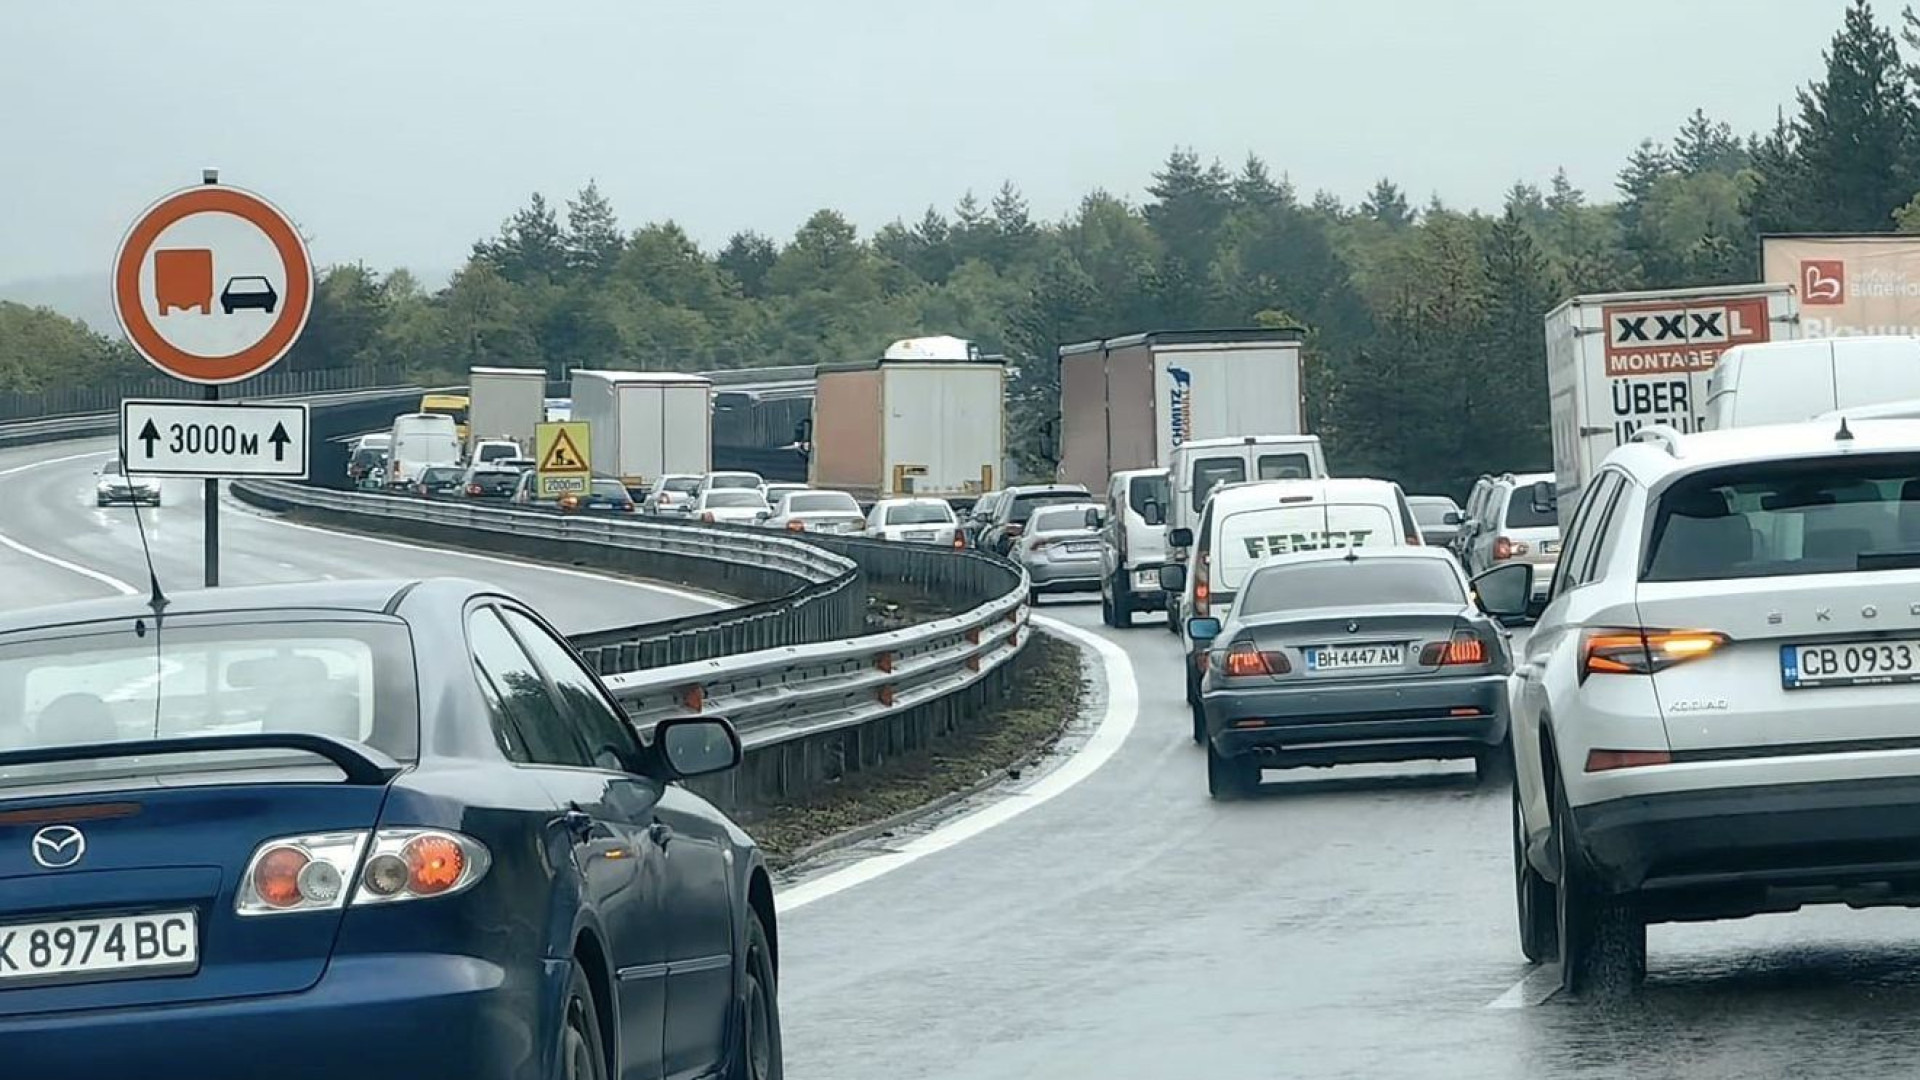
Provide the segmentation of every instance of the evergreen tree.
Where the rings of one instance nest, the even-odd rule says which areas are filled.
[[[520,285],[543,284],[559,279],[567,265],[567,250],[557,217],[542,195],[537,192],[532,195],[528,206],[516,212],[502,225],[499,235],[493,241],[483,241],[475,245],[474,257],[488,263],[505,281]]]
[[[1278,181],[1274,180],[1264,162],[1256,155],[1250,153],[1232,184],[1231,199],[1240,206],[1262,208],[1294,205],[1296,193],[1284,176]]]
[[[752,231],[744,231],[733,235],[717,257],[717,265],[737,282],[743,294],[751,299],[766,296],[766,278],[777,258],[777,250],[770,239]]]
[[[1414,224],[1415,216],[1403,192],[1390,180],[1381,178],[1359,206],[1359,214],[1393,228],[1403,228]]]
[[[1192,149],[1173,151],[1146,189],[1151,197],[1144,209],[1146,220],[1178,266],[1168,268],[1173,276],[1187,280],[1198,276],[1211,261],[1216,236],[1232,207],[1231,180],[1217,161],[1204,167]]]
[[[1826,53],[1826,78],[1799,93],[1800,115],[1795,125],[1797,147],[1804,164],[1806,202],[1800,208],[1809,228],[1821,231],[1886,231],[1892,228],[1892,215],[1915,193],[1911,154],[1915,143],[1916,111],[1893,34],[1876,23],[1868,0],[1852,0],[1843,24]]]
[[[562,239],[567,267],[577,275],[593,279],[604,277],[617,261],[625,243],[611,205],[597,189],[597,184],[591,181],[567,205],[567,226]]]

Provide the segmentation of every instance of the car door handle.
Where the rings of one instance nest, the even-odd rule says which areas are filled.
[[[660,822],[656,822],[650,825],[648,832],[649,838],[660,848],[666,848],[673,837],[673,830],[670,825]]]

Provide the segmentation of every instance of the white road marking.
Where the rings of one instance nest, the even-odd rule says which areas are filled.
[[[783,914],[865,883],[938,852],[943,851],[1032,810],[1084,781],[1111,759],[1134,728],[1139,712],[1139,693],[1133,667],[1124,650],[1104,637],[1036,613],[1031,621],[1093,652],[1102,664],[1107,692],[1106,708],[1093,735],[1068,760],[1024,790],[1009,795],[916,838],[898,848],[782,890],[775,895],[776,909]]]
[[[0,545],[26,556],[103,584],[123,595],[138,595],[139,589],[115,577],[26,546],[0,533]],[[88,458],[105,456],[98,450],[36,461],[0,470],[0,477],[10,476],[49,465]]]
[[[1492,1009],[1518,1009],[1542,1005],[1561,988],[1561,972],[1557,963],[1536,965],[1516,983],[1485,1007]]]
[[[417,553],[448,556],[542,572],[581,578],[604,584],[619,585],[670,596],[717,610],[733,606],[734,602],[668,586],[546,564],[435,546],[424,547],[398,541],[327,529],[288,521],[269,514],[252,513],[252,518],[287,528],[323,534],[335,538],[403,549]]]

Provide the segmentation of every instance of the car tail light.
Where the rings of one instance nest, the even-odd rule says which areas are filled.
[[[1493,560],[1498,561],[1529,554],[1529,545],[1524,541],[1517,541],[1505,536],[1497,536],[1494,542],[1492,553]]]
[[[1019,537],[1024,531],[1024,526],[1019,523],[1009,523],[1006,527],[1006,535],[1010,537]]]
[[[637,504],[630,500],[623,504],[623,508],[624,512],[631,513],[637,512]]]
[[[1587,757],[1584,771],[1591,773],[1617,769],[1670,764],[1673,759],[1669,751],[1617,750],[1591,749]]]
[[[712,511],[707,511],[702,514],[702,521],[708,523],[715,523],[717,519],[715,515]]]
[[[804,521],[794,520],[787,523],[786,527],[787,531],[794,532],[804,532],[806,528]]]
[[[952,547],[957,550],[966,548],[966,541],[964,536],[956,534],[952,541]]]
[[[1201,553],[1195,561],[1194,582],[1194,617],[1210,617],[1210,585],[1209,560],[1206,553]]]
[[[1688,661],[1706,657],[1730,642],[1725,634],[1713,631],[1636,628],[1606,628],[1585,630],[1582,637],[1582,661],[1579,676],[1581,681],[1594,674],[1622,674],[1651,675]]]
[[[255,851],[237,889],[236,913],[243,916],[276,914],[285,912],[339,909],[346,900],[346,882],[355,871],[368,837],[364,831],[286,837],[262,843]]]
[[[1431,642],[1423,647],[1420,657],[1421,666],[1464,665],[1479,665],[1487,663],[1489,652],[1485,641],[1470,631],[1455,632],[1449,641]]]
[[[466,490],[466,494],[471,497],[477,497],[483,494],[483,489],[478,483],[468,484]]]
[[[352,901],[356,906],[390,903],[450,895],[467,889],[479,881],[490,867],[490,853],[478,841],[452,831],[421,829],[394,829],[377,832]]]
[[[1291,664],[1283,653],[1257,650],[1251,642],[1237,642],[1223,654],[1222,669],[1225,675],[1232,677],[1267,676],[1285,674],[1291,671]]]

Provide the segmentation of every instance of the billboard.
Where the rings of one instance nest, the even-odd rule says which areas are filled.
[[[1865,335],[1920,335],[1920,236],[1889,234],[1860,234],[1856,235],[1762,236],[1762,259],[1764,280],[1792,284],[1800,302],[1802,336],[1812,338]]]

